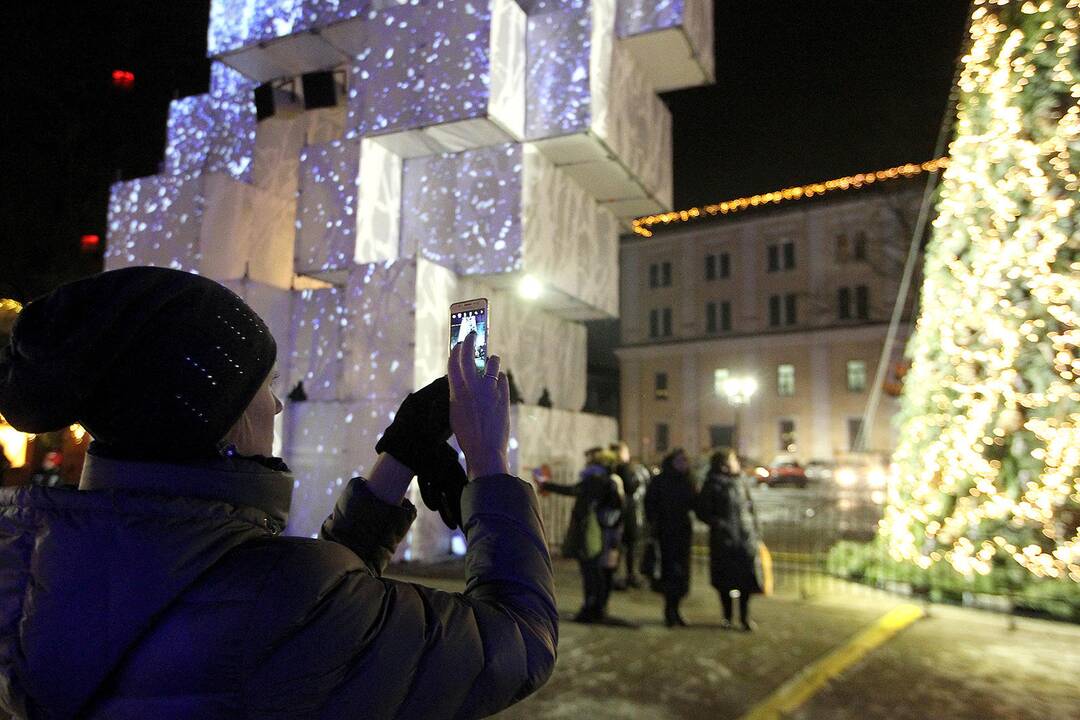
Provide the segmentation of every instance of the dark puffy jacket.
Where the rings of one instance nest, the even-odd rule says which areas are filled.
[[[745,593],[760,593],[762,586],[757,560],[760,534],[752,500],[743,477],[722,473],[709,473],[697,497],[695,511],[701,521],[710,527],[710,579],[713,586],[724,592],[737,589]]]
[[[292,488],[292,477],[248,461],[224,461],[211,467],[165,466],[88,457],[82,490],[34,488],[0,491],[0,706],[20,718],[145,718],[473,718],[492,714],[540,687],[553,669],[558,627],[549,560],[533,490],[515,477],[493,476],[470,483],[461,499],[468,543],[466,591],[461,595],[381,578],[380,573],[416,515],[412,505],[392,506],[375,499],[359,478],[351,482],[324,526],[321,540],[280,537]]]

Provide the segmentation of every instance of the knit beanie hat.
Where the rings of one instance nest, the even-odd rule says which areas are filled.
[[[26,305],[13,327],[10,345],[0,349],[0,414],[18,430],[35,433],[54,431],[78,422],[98,441],[115,450],[143,458],[184,460],[214,456],[218,443],[241,416],[275,364],[276,344],[264,322],[240,297],[215,281],[185,272],[155,267],[133,267],[106,272],[68,284]]]

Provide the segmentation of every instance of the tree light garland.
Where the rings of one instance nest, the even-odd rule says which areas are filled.
[[[927,250],[920,316],[908,350],[912,365],[905,382],[896,463],[900,474],[889,492],[881,533],[894,557],[927,568],[943,560],[963,575],[988,574],[993,567],[1019,566],[1035,576],[1080,582],[1080,352],[1080,225],[1077,218],[1080,177],[1080,90],[1077,63],[1080,0],[975,0],[970,25],[970,49],[963,59],[956,132],[942,186],[932,238]]]

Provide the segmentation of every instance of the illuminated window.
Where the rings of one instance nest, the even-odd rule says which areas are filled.
[[[849,360],[847,363],[847,374],[846,372],[848,390],[852,392],[863,392],[866,388],[867,380],[866,365],[865,361],[859,360]]]
[[[724,382],[730,378],[730,372],[728,368],[716,368],[714,371],[714,392],[717,397],[725,397]]]
[[[795,395],[795,369],[793,364],[781,364],[777,366],[777,394],[780,396],[790,397]]]

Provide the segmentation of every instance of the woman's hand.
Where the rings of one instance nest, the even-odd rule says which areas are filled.
[[[504,373],[499,372],[500,360],[497,356],[489,357],[483,376],[476,372],[474,361],[476,333],[470,333],[464,341],[452,348],[448,365],[448,374],[450,386],[450,426],[465,456],[469,480],[499,474],[509,474],[507,449],[509,438],[509,399],[508,382]]]

